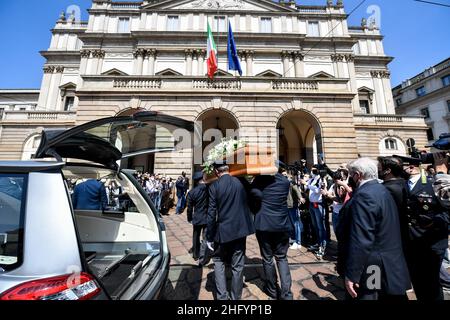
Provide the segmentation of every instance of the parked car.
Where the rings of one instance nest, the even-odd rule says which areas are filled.
[[[173,135],[178,127],[191,135],[195,130],[192,122],[153,112],[142,112],[131,116],[106,118],[87,123],[64,131],[44,131],[34,161],[0,162],[0,300],[74,300],[97,299],[127,300],[132,299],[157,299],[167,280],[170,258],[164,223],[147,194],[133,176],[133,171],[120,168],[131,157],[151,153],[172,151],[181,149]],[[121,206],[110,207],[104,206],[97,210],[74,207],[71,196],[76,185],[91,180],[103,180],[116,181],[124,193],[118,197]],[[54,157],[51,162],[44,158]]]

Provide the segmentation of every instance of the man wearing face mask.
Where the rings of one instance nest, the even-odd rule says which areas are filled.
[[[378,175],[377,163],[369,158],[359,158],[348,165],[350,179],[357,186],[352,198],[343,209],[343,228],[338,239],[342,242],[344,249],[340,253],[339,259],[340,263],[339,273],[345,278],[345,285],[350,298],[362,300],[388,300],[407,299],[406,293],[410,285],[409,273],[402,249],[399,218],[395,202],[387,189],[377,181]]]
[[[378,160],[379,180],[383,180],[383,185],[388,189],[396,204],[399,215],[400,227],[402,242],[404,253],[406,256],[406,248],[409,242],[409,232],[407,210],[408,193],[405,180],[401,177],[403,169],[403,162],[399,158],[393,157],[379,157]]]

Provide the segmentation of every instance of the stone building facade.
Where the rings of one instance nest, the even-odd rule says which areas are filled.
[[[261,142],[262,136],[283,161],[291,164],[305,157],[311,165],[317,160],[317,154],[322,153],[331,168],[361,155],[375,157],[381,154],[406,154],[405,140],[413,136],[419,144],[426,145],[426,126],[422,116],[396,116],[388,66],[392,59],[385,54],[379,29],[363,20],[360,27],[347,26],[347,15],[342,1],[326,1],[323,6],[304,6],[285,1],[224,0],[116,2],[109,0],[93,0],[88,22],[78,22],[72,17],[61,16],[53,30],[50,48],[40,53],[47,59],[36,114],[30,111],[22,137],[47,125],[65,127],[116,114],[128,114],[142,109],[162,112],[202,124],[202,129],[239,129],[238,136],[252,143]],[[184,170],[190,174],[195,168],[192,151],[187,150],[176,155],[157,154],[153,157],[141,156],[130,162],[128,166],[175,176]],[[213,82],[206,77],[206,21],[211,24],[218,49],[219,70]],[[243,71],[242,77],[227,70],[226,48],[228,19],[232,25]],[[25,150],[12,147],[7,154],[0,153],[0,158],[21,158]],[[1,130],[19,131],[6,117],[0,122]],[[8,137],[0,136],[0,145],[7,143]]]
[[[450,58],[440,62],[434,66],[407,80],[393,89],[393,94],[397,113],[402,115],[425,116],[425,121],[429,128],[427,133],[429,142],[431,144],[438,139],[440,135],[450,133]]]

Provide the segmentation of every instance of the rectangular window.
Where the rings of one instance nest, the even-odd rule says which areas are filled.
[[[66,97],[64,109],[65,111],[69,111],[73,108],[74,104],[75,97]]]
[[[450,100],[448,100],[447,103],[447,107],[449,114],[450,112]]]
[[[417,97],[421,97],[425,95],[426,95],[426,91],[424,86],[421,87],[417,89],[416,90]]]
[[[226,17],[224,16],[215,16],[214,19],[214,27],[216,31],[221,32],[227,32]]]
[[[399,106],[402,104],[402,100],[403,99],[399,98],[397,99],[396,100],[396,105]]]
[[[26,107],[20,107],[19,110],[22,111],[26,111]]]
[[[119,18],[118,27],[118,33],[129,33],[130,31],[130,19],[128,18]]]
[[[428,141],[430,141],[434,140],[434,135],[432,127],[431,129],[430,127],[427,131],[427,135]]]
[[[442,79],[443,86],[445,87],[450,85],[450,75],[448,75],[446,76],[440,79]]]
[[[370,114],[370,112],[369,101],[365,100],[360,100],[360,105],[361,113],[366,114]]]
[[[272,33],[272,19],[268,17],[262,17],[260,21],[260,32],[263,33]]]
[[[26,190],[26,175],[4,174],[0,174],[0,208],[2,208],[0,211],[0,269],[8,271],[15,269],[21,264],[23,248],[24,218],[24,210]]]
[[[179,17],[177,16],[172,16],[170,14],[167,18],[167,31],[179,31]]]
[[[315,37],[319,37],[320,35],[319,26],[319,22],[309,22],[308,25],[308,36]]]
[[[427,108],[423,108],[422,110],[421,108],[421,113],[424,117],[425,115],[425,119],[429,119],[430,117],[429,109]]]

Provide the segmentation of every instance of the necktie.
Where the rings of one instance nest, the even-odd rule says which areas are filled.
[[[408,183],[410,191],[413,189],[414,183],[412,180],[409,180]]]

